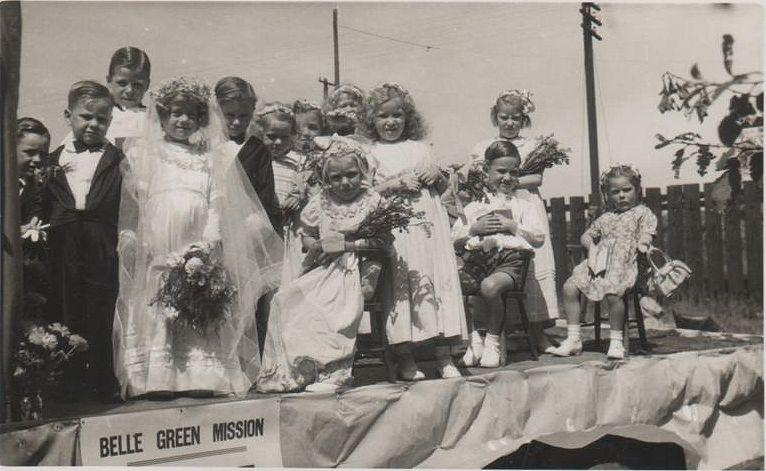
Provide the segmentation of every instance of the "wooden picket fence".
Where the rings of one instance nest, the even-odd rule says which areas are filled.
[[[684,260],[694,272],[690,280],[676,296],[702,302],[706,299],[727,297],[762,300],[763,286],[763,220],[762,191],[752,182],[745,182],[738,204],[732,204],[724,211],[707,210],[705,202],[710,200],[712,186],[706,183],[701,192],[699,184],[670,185],[664,195],[659,188],[645,188],[644,202],[658,217],[658,232],[654,243],[672,258]],[[570,275],[572,268],[582,257],[579,240],[595,212],[589,203],[600,201],[592,196],[587,200],[583,197],[570,197],[568,203],[563,197],[552,198],[547,202],[559,289]]]

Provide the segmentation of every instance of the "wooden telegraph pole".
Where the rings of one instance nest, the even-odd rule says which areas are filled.
[[[340,74],[339,67],[340,63],[339,56],[338,23],[338,12],[337,8],[333,8],[333,41],[334,63],[334,81],[331,81],[325,77],[321,77],[317,80],[323,85],[323,98],[326,102],[329,92],[329,86],[332,85],[336,89],[340,84]]]
[[[581,7],[582,20],[584,55],[588,128],[590,161],[591,195],[599,195],[599,180],[600,172],[598,152],[597,121],[593,56],[593,44],[592,39],[602,40],[601,36],[596,32],[594,25],[601,26],[602,22],[594,16],[594,11],[600,11],[600,7],[596,3],[584,2]]]

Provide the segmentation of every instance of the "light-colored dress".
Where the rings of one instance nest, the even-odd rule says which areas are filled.
[[[545,240],[542,246],[535,249],[534,266],[534,280],[531,276],[527,281],[527,307],[531,321],[542,322],[558,318],[559,312],[555,273],[555,263],[548,219],[545,203],[538,190],[517,189],[515,193],[519,198],[525,199],[534,205],[539,216],[545,222],[544,227]],[[498,140],[508,140],[516,146],[523,161],[537,147],[537,140],[523,137],[508,139],[497,137],[479,142],[472,151],[467,164],[471,165],[484,160],[484,154],[489,145]]]
[[[206,154],[194,154],[184,146],[164,142],[160,156],[128,154],[128,160],[155,158],[153,177],[139,214],[145,237],[147,259],[146,272],[141,278],[143,286],[134,286],[131,297],[132,305],[124,325],[119,360],[124,371],[120,378],[124,398],[159,391],[178,391],[203,390],[223,394],[246,391],[250,384],[236,356],[230,354],[231,349],[212,327],[204,337],[183,326],[169,323],[161,305],[150,305],[160,286],[163,265],[170,254],[184,249],[187,245],[204,240],[215,240],[219,238],[218,217],[210,204],[216,195],[212,193],[211,162]]]
[[[352,252],[346,252],[327,266],[319,266],[289,283],[282,285],[272,301],[261,369],[256,386],[257,390],[263,392],[278,392],[298,390],[313,382],[328,381],[338,385],[349,383],[352,379],[351,373],[357,333],[362,319],[364,301],[361,287],[358,257]],[[380,195],[367,189],[364,194],[352,204],[337,203],[324,192],[314,196],[301,213],[301,229],[321,237],[329,232],[352,233],[380,201]]]
[[[292,194],[298,197],[301,170],[306,157],[302,154],[291,149],[285,156],[271,159],[275,183],[275,190],[280,206],[284,206],[286,198]],[[301,263],[303,258],[301,243],[295,218],[297,214],[285,219],[283,231],[284,241],[284,260],[282,278],[282,282],[288,282],[300,276]]]
[[[608,294],[621,296],[636,283],[638,272],[637,261],[639,240],[643,237],[650,238],[656,233],[657,219],[650,209],[641,203],[624,212],[607,212],[595,220],[585,233],[593,238],[600,239],[597,245],[592,247],[591,251],[596,250],[604,254],[606,270],[595,275],[589,266],[589,260],[585,259],[573,269],[571,279],[580,291],[591,301],[600,301]]]
[[[439,337],[461,339],[467,339],[466,322],[456,259],[451,240],[449,219],[436,190],[423,187],[420,192],[410,197],[415,210],[424,212],[424,220],[429,224],[411,225],[408,232],[394,231],[392,266],[393,299],[388,300],[387,336],[390,343],[417,342]],[[407,140],[395,143],[377,142],[371,149],[373,160],[377,166],[375,177],[376,184],[412,171],[418,167],[432,165],[434,162],[428,145],[418,141]]]

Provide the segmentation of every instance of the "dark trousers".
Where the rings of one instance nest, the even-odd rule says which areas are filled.
[[[51,231],[49,243],[50,249],[51,298],[49,302],[49,317],[52,322],[60,322],[68,326],[72,332],[83,336],[88,341],[88,350],[73,357],[65,370],[63,387],[71,393],[95,393],[102,397],[108,397],[116,391],[117,383],[114,373],[112,339],[114,312],[118,289],[116,241],[117,237],[116,228],[103,224],[85,221],[79,221],[55,228]]]

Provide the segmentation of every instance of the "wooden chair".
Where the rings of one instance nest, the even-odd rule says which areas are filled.
[[[369,312],[370,319],[371,333],[361,335],[369,335],[371,342],[364,342],[368,348],[361,348],[359,341],[357,351],[358,355],[369,355],[381,357],[386,368],[388,381],[393,383],[397,381],[396,363],[392,348],[388,342],[386,335],[386,323],[387,317],[383,300],[391,288],[384,281],[390,272],[390,252],[386,249],[364,249],[356,252],[359,257],[361,270],[362,259],[373,260],[381,262],[381,270],[375,288],[375,292],[371,299],[364,302],[364,311]]]
[[[624,341],[626,348],[626,353],[630,352],[630,339],[629,332],[632,325],[637,327],[639,338],[640,350],[635,353],[645,353],[649,351],[649,346],[646,335],[643,314],[640,304],[641,292],[639,288],[641,282],[640,274],[639,279],[636,284],[623,295],[622,299],[625,311]],[[593,305],[594,317],[592,322],[581,321],[581,326],[586,327],[593,326],[596,345],[600,350],[601,344],[601,325],[602,321],[608,321],[608,317],[601,317],[601,303],[588,300],[585,296],[580,296],[581,313],[584,315],[587,311],[588,303]],[[578,244],[568,244],[567,248],[569,255],[570,265],[570,273],[576,264],[584,258],[585,248]],[[634,307],[634,315],[633,319],[629,317],[631,300]]]
[[[507,338],[508,334],[507,330],[509,326],[507,320],[507,310],[509,301],[512,300],[516,302],[518,307],[520,320],[522,329],[527,340],[528,346],[533,359],[538,360],[538,354],[536,340],[532,332],[530,323],[526,309],[526,296],[525,291],[526,283],[531,261],[535,253],[530,251],[525,251],[521,273],[521,281],[520,286],[516,289],[506,290],[501,296],[503,311],[503,321],[501,331]],[[468,296],[463,296],[464,304],[468,322],[472,324],[472,315],[469,307]]]
[[[525,289],[531,261],[534,256],[534,252],[528,251],[524,251],[523,263],[521,275],[521,282],[518,288],[505,291],[502,295],[503,309],[504,314],[503,319],[503,327],[502,331],[506,334],[507,324],[507,309],[509,300],[514,300],[517,304],[522,328],[525,334],[530,352],[534,360],[538,359],[537,345],[534,337],[526,310],[526,296]]]

